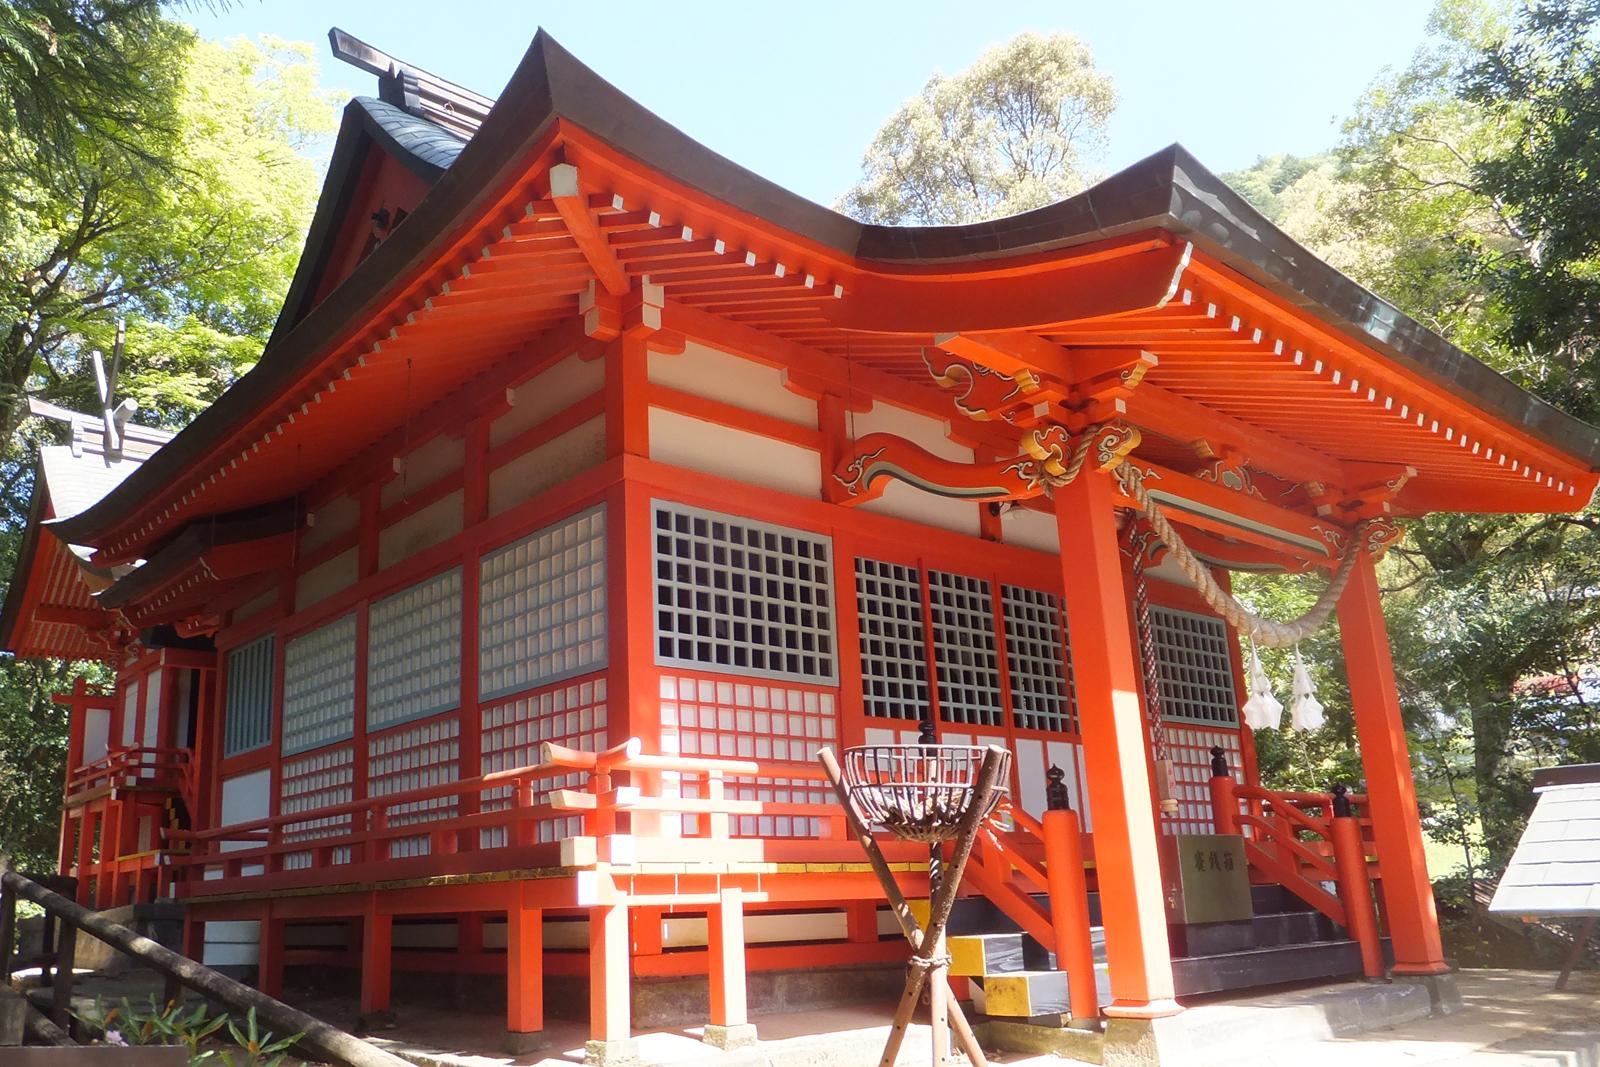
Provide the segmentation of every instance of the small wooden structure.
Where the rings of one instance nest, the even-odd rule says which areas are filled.
[[[117,670],[113,692],[73,694],[75,729],[97,740],[74,749],[60,860],[88,905],[168,893],[185,904],[187,956],[255,971],[269,994],[296,965],[359,970],[363,1011],[387,1010],[396,970],[506,974],[506,1026],[515,1044],[538,1039],[547,976],[588,976],[591,1035],[602,1051],[629,1038],[635,984],[704,978],[716,1034],[748,1028],[747,971],[898,966],[907,946],[880,934],[881,887],[814,760],[820,748],[913,743],[926,720],[940,743],[1010,751],[1006,829],[979,836],[958,902],[1028,937],[1027,997],[978,968],[949,985],[989,1011],[1153,1020],[1241,979],[1195,954],[1239,932],[1169,929],[1160,838],[1225,830],[1246,837],[1254,903],[1316,940],[1273,952],[1272,978],[1445,971],[1375,568],[1405,518],[1439,510],[1574,512],[1595,490],[1600,436],[1518,389],[1301,249],[1176,145],[1074,197],[1022,217],[967,227],[864,226],[778,189],[650,115],[541,33],[496,102],[335,33],[336,52],[378,75],[379,95],[350,102],[298,272],[261,363],[189,427],[68,509],[41,502],[0,617],[0,642],[21,654],[102,658]],[[1153,501],[1212,578],[1270,569],[1346,575],[1337,611],[1366,782],[1346,833],[1331,796],[1263,790],[1241,706],[1239,638],[1150,525]],[[884,838],[881,860],[908,901],[930,896],[924,845]],[[1360,877],[1379,918],[1366,932],[1350,916]],[[1211,749],[1224,750],[1230,791],[1213,782]],[[1071,813],[1045,805],[1052,766]],[[1103,927],[1103,961],[1080,930]]]

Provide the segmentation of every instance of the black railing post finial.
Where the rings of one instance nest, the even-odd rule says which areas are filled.
[[[1348,789],[1343,783],[1333,784],[1330,791],[1332,799],[1332,809],[1334,817],[1341,818],[1349,818],[1354,817],[1355,813],[1353,804],[1348,795]]]
[[[1071,801],[1070,792],[1064,783],[1065,773],[1058,765],[1051,765],[1046,772],[1047,785],[1046,790],[1046,806],[1048,810],[1071,810]]]
[[[1212,777],[1232,777],[1228,762],[1226,750],[1219,746],[1214,746],[1210,748],[1211,762],[1210,760]]]
[[[930,719],[924,719],[919,722],[918,733],[918,744],[922,746],[934,746],[938,744],[935,725]]]

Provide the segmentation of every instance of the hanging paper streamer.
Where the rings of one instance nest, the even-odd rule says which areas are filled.
[[[1324,707],[1316,698],[1311,678],[1296,645],[1292,654],[1293,666],[1291,709],[1291,723],[1295,730],[1308,731],[1320,728],[1325,720]]]
[[[1251,695],[1241,709],[1246,723],[1253,730],[1268,728],[1279,728],[1282,722],[1283,706],[1272,694],[1271,685],[1254,646],[1252,644],[1249,666],[1248,679]]]

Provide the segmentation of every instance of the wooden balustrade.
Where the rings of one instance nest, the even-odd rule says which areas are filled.
[[[1365,976],[1381,977],[1383,962],[1371,873],[1376,864],[1369,820],[1355,816],[1368,800],[1363,794],[1351,794],[1340,787],[1329,793],[1278,791],[1238,784],[1223,766],[1210,782],[1216,833],[1243,836],[1246,857],[1251,869],[1291,891],[1340,926],[1360,945]]]
[[[138,785],[143,788],[174,788],[188,793],[194,781],[194,764],[188,749],[132,746],[112,746],[104,757],[72,770],[66,781],[65,794],[69,801],[86,793],[117,787]]]

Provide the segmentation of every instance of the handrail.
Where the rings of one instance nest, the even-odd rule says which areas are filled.
[[[191,783],[194,772],[192,756],[187,749],[165,747],[113,746],[101,758],[70,771],[63,793],[69,798],[89,790],[128,781],[146,788],[169,788],[174,778],[180,788]]]
[[[541,763],[497,771],[470,778],[198,831],[167,831],[168,842],[192,846],[187,853],[172,857],[177,868],[224,866],[229,873],[256,866],[272,870],[278,857],[311,852],[313,865],[332,862],[332,851],[361,845],[367,858],[396,838],[427,836],[435,841],[432,851],[460,851],[463,830],[516,828],[517,836],[499,844],[532,845],[534,820],[572,814],[583,816],[586,836],[598,838],[613,834],[619,814],[632,813],[636,820],[655,813],[710,817],[708,829],[684,834],[687,841],[732,837],[732,817],[756,815],[815,819],[822,824],[824,839],[843,839],[843,828],[835,805],[727,798],[723,788],[729,781],[752,777],[811,781],[825,778],[820,770],[809,765],[645,753],[637,737],[597,753],[546,742],[540,746]],[[448,815],[393,810],[509,786],[516,788],[511,804],[494,810]],[[703,795],[681,797],[660,789],[660,775],[669,773],[704,782]],[[536,781],[587,772],[587,789],[552,788],[539,803]],[[640,775],[633,784],[613,785],[618,773]]]

